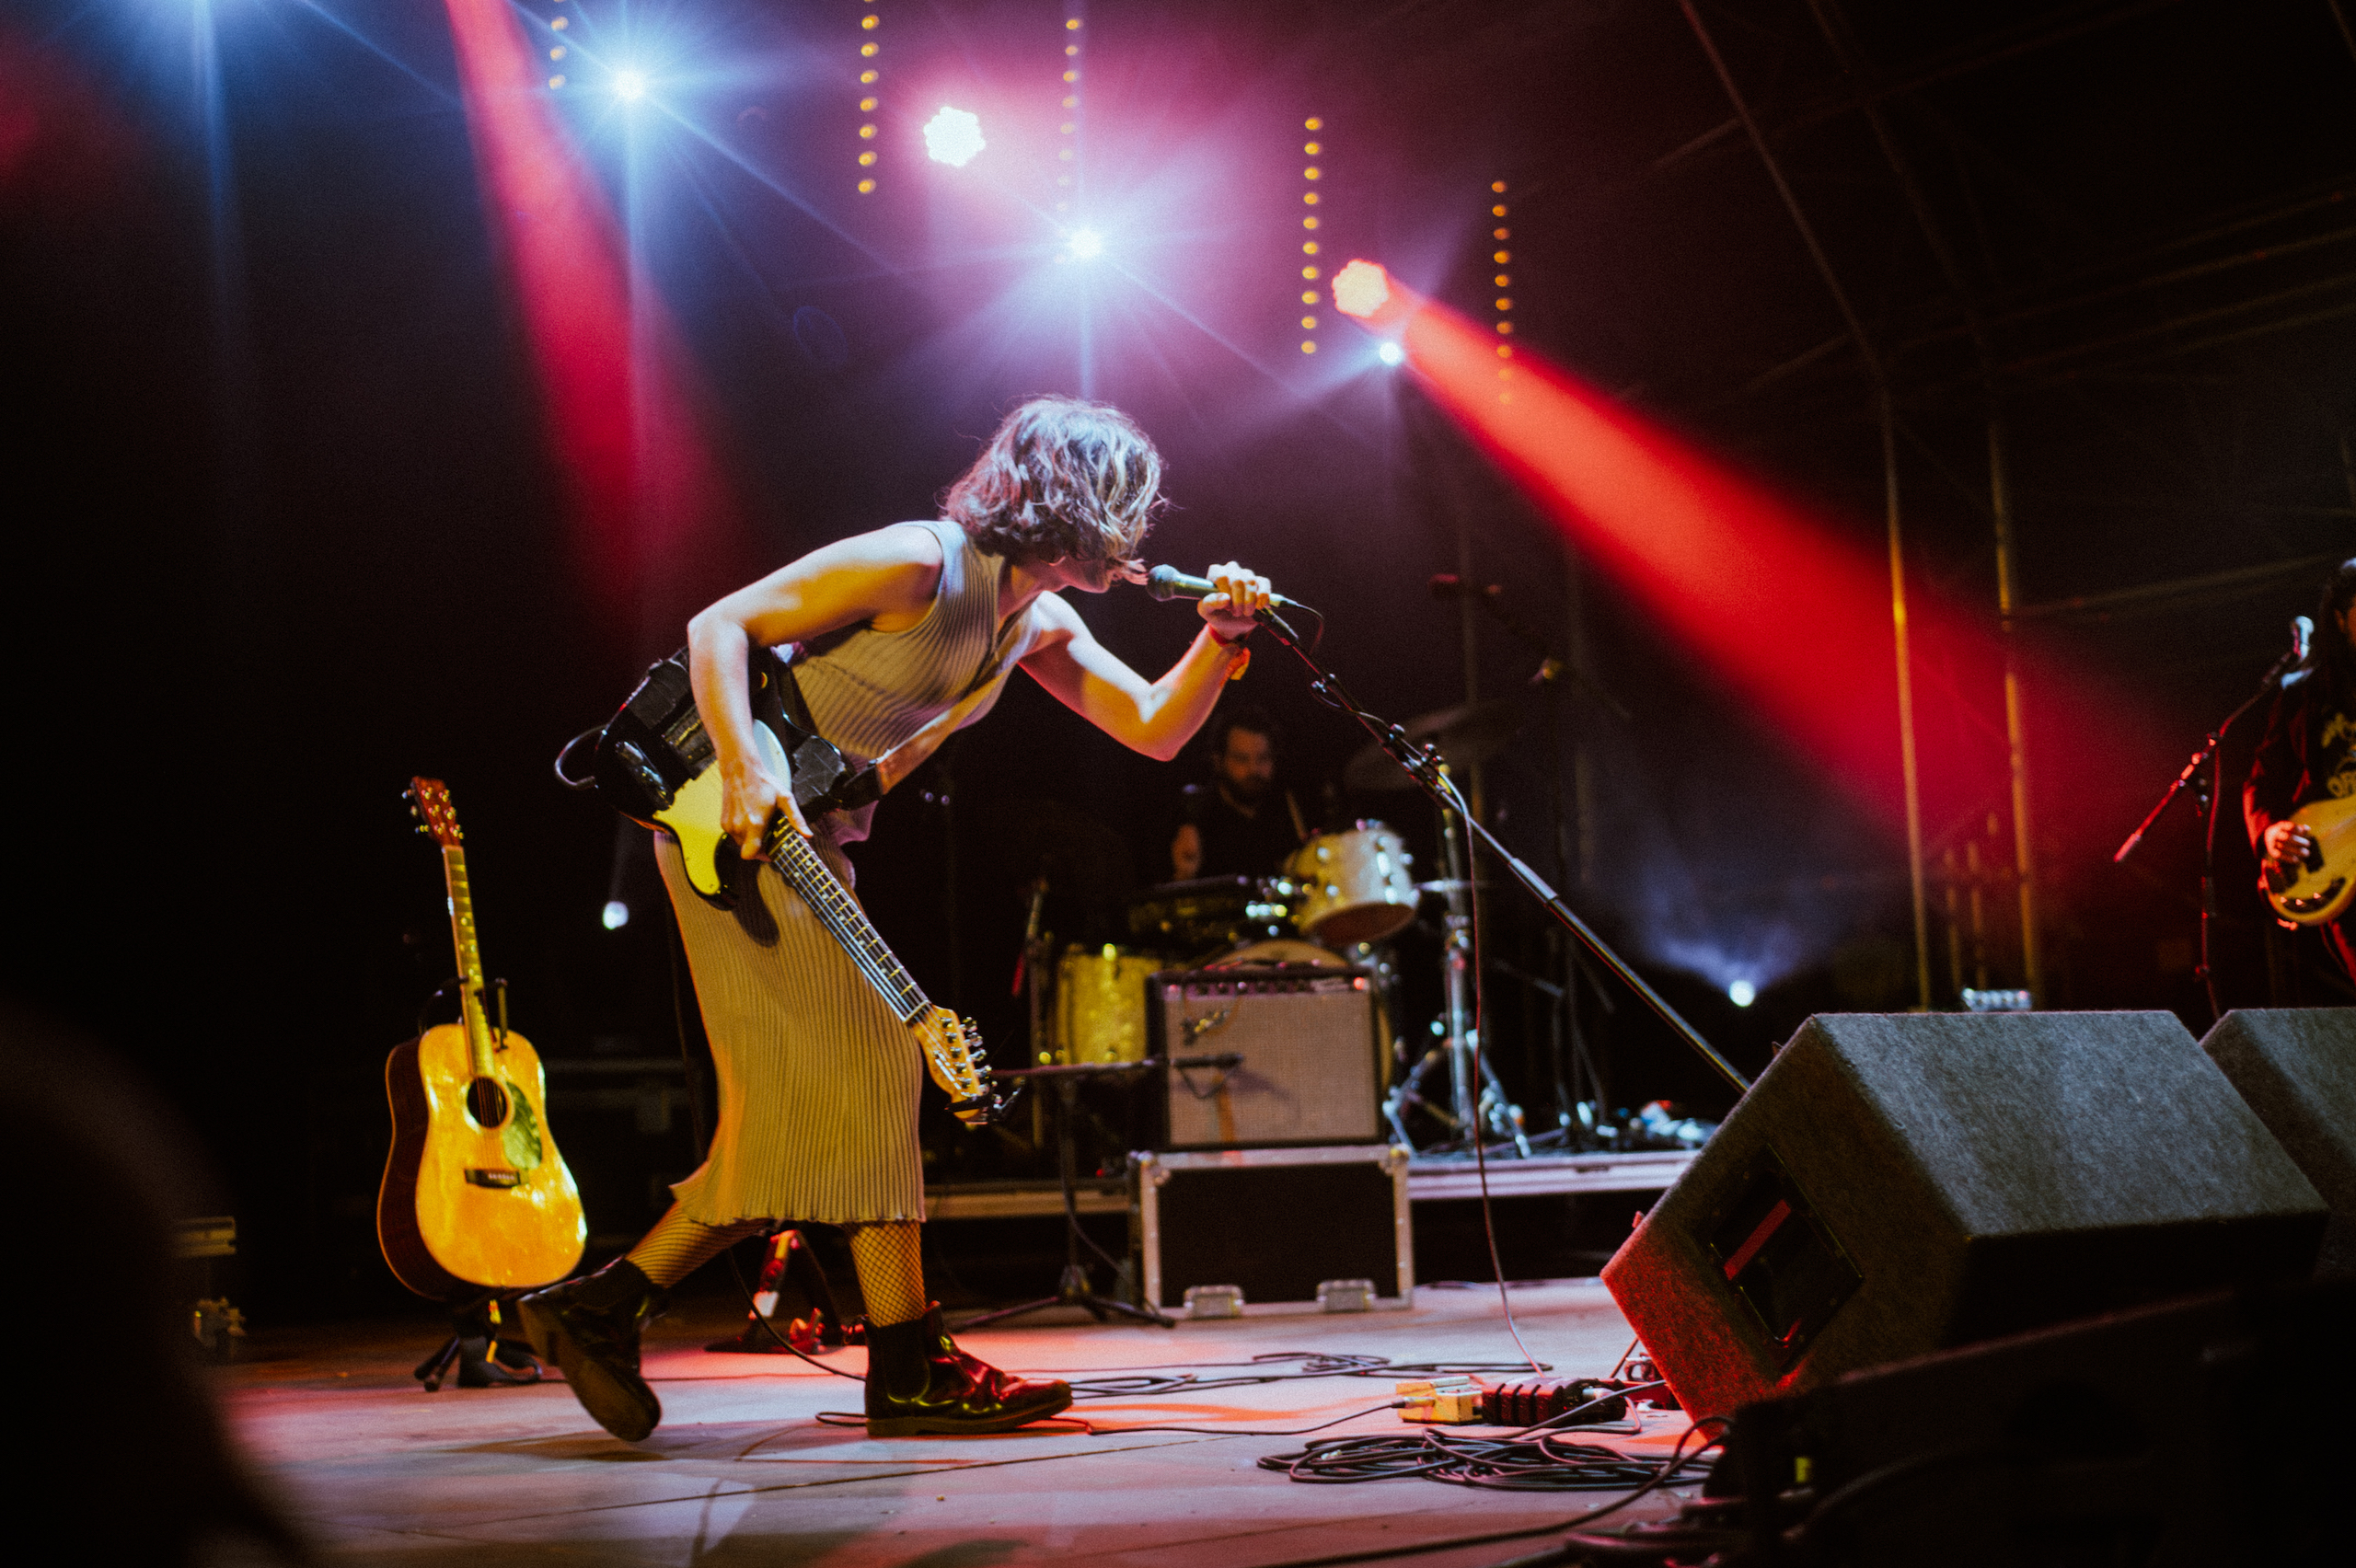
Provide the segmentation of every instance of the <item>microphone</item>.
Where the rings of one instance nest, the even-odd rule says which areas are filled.
[[[1168,565],[1157,565],[1149,571],[1144,586],[1152,598],[1164,601],[1178,598],[1203,599],[1221,591],[1208,579],[1184,573]],[[1271,593],[1270,599],[1272,606],[1288,607],[1296,602],[1282,595]]]
[[[2291,623],[2293,652],[2297,661],[2304,663],[2309,655],[2314,631],[2314,624],[2309,617],[2302,615],[2293,617]]]

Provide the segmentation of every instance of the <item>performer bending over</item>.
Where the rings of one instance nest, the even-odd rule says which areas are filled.
[[[2299,807],[2316,800],[2356,795],[2356,558],[2337,567],[2324,587],[2309,660],[2281,680],[2243,794],[2243,810],[2255,854],[2292,870],[2314,847],[2306,828],[2288,819]],[[2356,956],[2348,929],[2349,916],[2325,928],[2343,965],[2356,975]]]
[[[1097,642],[1058,590],[1103,593],[1115,579],[1141,580],[1136,556],[1160,502],[1161,459],[1149,438],[1121,412],[1101,405],[1051,396],[1017,408],[945,497],[943,520],[900,524],[824,547],[700,612],[688,627],[694,695],[722,769],[723,825],[746,857],[756,857],[774,813],[785,812],[848,887],[854,878],[842,847],[867,837],[873,805],[803,823],[785,776],[768,767],[754,741],[746,671],[751,645],[803,645],[794,671],[816,730],[856,764],[887,752],[964,702],[963,724],[983,716],[1017,664],[1068,707],[1125,745],[1166,761],[1180,754],[1246,656],[1242,642],[1271,599],[1267,581],[1230,562],[1209,571],[1219,591],[1199,602],[1204,626],[1183,658],[1149,683]],[[918,1044],[780,876],[747,879],[733,912],[718,910],[693,894],[676,842],[658,836],[657,858],[680,925],[718,1074],[721,1114],[706,1164],[675,1189],[675,1205],[625,1258],[522,1302],[535,1342],[556,1355],[581,1402],[607,1431],[634,1442],[658,1424],[661,1405],[639,1371],[639,1332],[669,1287],[731,1244],[785,1222],[833,1223],[847,1229],[869,1318],[865,1412],[873,1435],[995,1433],[1057,1413],[1070,1403],[1067,1384],[1015,1378],[957,1350],[924,1290],[919,1245],[923,1193],[917,1117],[924,1072]]]

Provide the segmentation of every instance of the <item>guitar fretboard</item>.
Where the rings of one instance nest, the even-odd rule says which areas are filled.
[[[462,847],[448,843],[443,850],[452,926],[461,985],[461,1008],[474,1073],[485,1077],[491,1071],[490,1030],[480,1001],[484,983],[468,878]]]
[[[462,848],[453,846],[444,848],[445,876],[457,963],[462,981],[470,986],[479,988],[483,980],[468,878]]]
[[[905,1024],[928,1010],[932,1005],[808,840],[781,817],[770,832],[768,847],[771,861]]]

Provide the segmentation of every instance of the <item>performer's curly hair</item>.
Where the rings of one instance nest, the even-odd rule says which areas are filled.
[[[942,511],[985,552],[1016,559],[1093,561],[1133,557],[1164,502],[1160,494],[1162,460],[1149,437],[1126,415],[1109,406],[1062,396],[1045,396],[1029,399],[1007,416],[973,464],[942,497]]]

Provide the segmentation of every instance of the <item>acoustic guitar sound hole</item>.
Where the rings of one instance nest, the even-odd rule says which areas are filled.
[[[505,1122],[509,1112],[508,1097],[500,1084],[490,1077],[477,1077],[469,1083],[467,1095],[468,1113],[479,1125],[487,1128],[497,1127]]]

